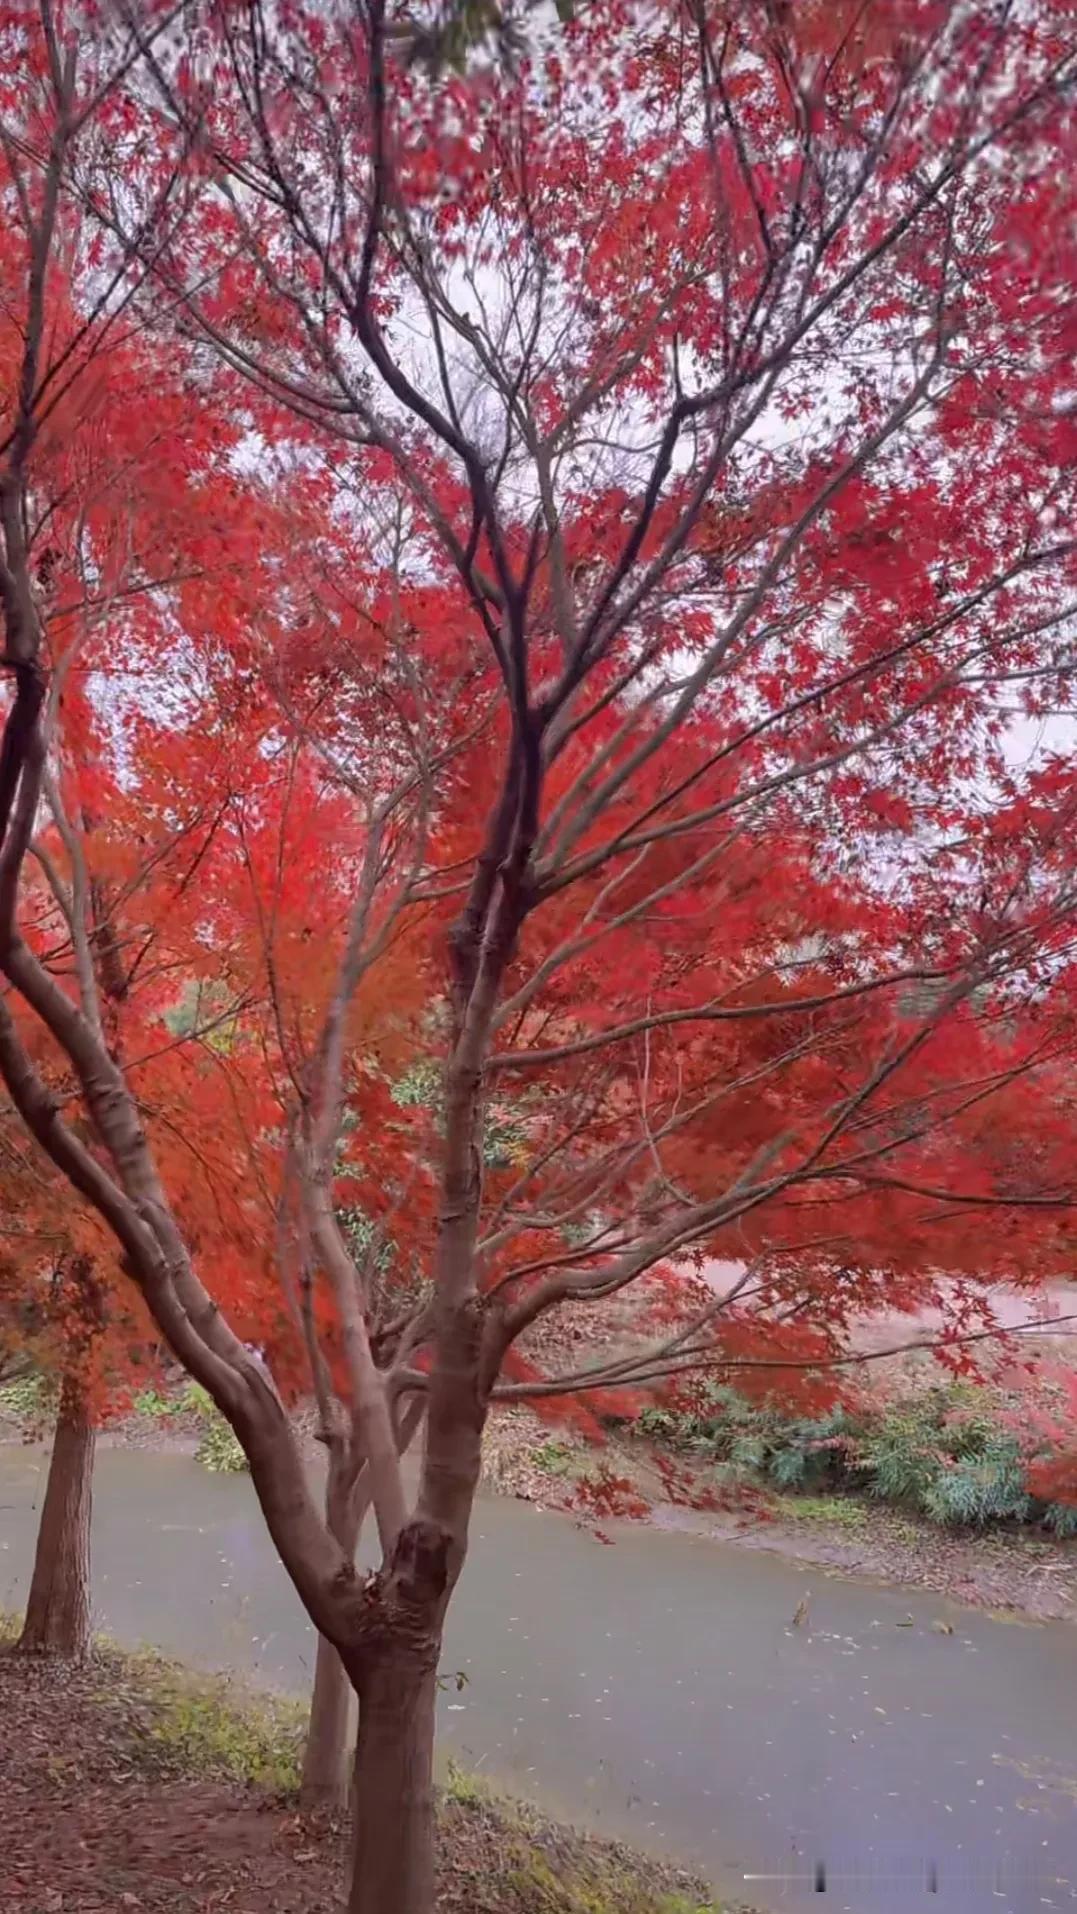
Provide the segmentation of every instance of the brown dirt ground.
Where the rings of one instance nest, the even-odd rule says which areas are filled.
[[[727,1515],[690,1519],[693,1532],[788,1556],[797,1560],[885,1583],[933,1590],[965,1605],[1040,1621],[1077,1621],[1077,1543],[1001,1530],[973,1536],[948,1534],[921,1520],[868,1504],[851,1503],[851,1508],[863,1514],[863,1526],[849,1526],[845,1509],[839,1519],[797,1511],[795,1497],[780,1498],[773,1518]],[[663,1510],[657,1526],[678,1526],[681,1511]]]
[[[27,1659],[8,1648],[0,1653],[0,1797],[3,1801],[2,1914],[275,1914],[330,1914],[343,1908],[345,1830],[300,1819],[286,1785],[297,1744],[297,1720],[280,1705],[253,1701],[157,1662],[102,1650],[78,1669]],[[439,1803],[438,1914],[670,1914],[716,1914],[702,1885],[677,1871],[547,1821],[459,1778]]]

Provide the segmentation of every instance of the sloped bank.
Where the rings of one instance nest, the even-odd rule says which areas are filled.
[[[194,1674],[154,1657],[126,1655],[104,1645],[78,1669],[22,1656],[6,1645],[0,1652],[0,1789],[4,1802],[4,1914],[207,1914],[225,1907],[234,1914],[329,1914],[342,1906],[346,1830],[300,1818],[294,1805],[303,1714],[286,1704]],[[550,1821],[454,1770],[440,1799],[438,1914],[751,1914],[713,1903],[704,1885],[670,1867]]]
[[[516,1408],[490,1417],[484,1461],[484,1483],[490,1490],[547,1508],[564,1508],[583,1521],[592,1519],[596,1493],[605,1481],[624,1502],[632,1498],[641,1506],[630,1512],[659,1529],[676,1530],[898,1585],[931,1590],[976,1607],[1044,1620],[1077,1621],[1077,1542],[1007,1524],[971,1531],[942,1528],[909,1509],[895,1509],[867,1496],[777,1492],[763,1485],[748,1485],[744,1500],[733,1487],[724,1506],[709,1506],[716,1476],[712,1465],[681,1453],[676,1459],[677,1488],[673,1489],[662,1445],[643,1434],[614,1434],[604,1450],[595,1450],[545,1426],[526,1410]]]

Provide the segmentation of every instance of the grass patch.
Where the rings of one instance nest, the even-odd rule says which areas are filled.
[[[661,1893],[656,1898],[649,1886],[630,1870],[625,1870],[614,1862],[597,1867],[575,1868],[569,1873],[554,1868],[541,1851],[525,1848],[521,1853],[521,1865],[510,1873],[507,1884],[518,1895],[520,1908],[530,1914],[610,1914],[718,1914],[718,1910],[680,1895]]]
[[[518,1865],[509,1872],[506,1885],[518,1898],[519,1907],[534,1914],[578,1914],[714,1914],[699,1903],[692,1904],[681,1895],[662,1894],[656,1899],[647,1886],[614,1863],[599,1868],[573,1869],[571,1873],[555,1868],[540,1850],[522,1848]]]
[[[475,1809],[490,1805],[494,1798],[494,1792],[486,1779],[462,1767],[451,1755],[445,1765],[445,1778],[442,1789],[445,1800],[463,1808]]]
[[[774,1497],[774,1510],[784,1519],[796,1522],[824,1524],[851,1532],[864,1530],[868,1524],[869,1513],[864,1504],[844,1496],[785,1495]]]
[[[120,1730],[130,1738],[142,1769],[164,1776],[192,1775],[241,1783],[279,1794],[292,1794],[298,1787],[305,1729],[305,1709],[299,1704],[253,1691],[224,1677],[204,1677],[148,1651],[131,1657],[107,1648],[100,1651],[104,1664],[96,1698],[107,1714],[113,1711],[119,1694]]]
[[[577,1454],[569,1445],[552,1438],[537,1445],[532,1452],[532,1461],[535,1467],[548,1474],[559,1476],[568,1475],[577,1459]]]
[[[455,1777],[441,1803],[441,1849],[459,1857],[451,1878],[451,1891],[438,1899],[439,1914],[723,1914],[720,1905],[677,1872],[627,1849],[574,1832],[549,1821],[522,1804],[503,1800],[481,1782],[475,1791],[466,1783],[464,1800],[455,1791],[460,1779]]]
[[[886,1532],[891,1538],[911,1547],[920,1543],[928,1525],[924,1519],[918,1520],[888,1511],[886,1521]]]
[[[73,1740],[77,1741],[88,1726],[110,1748],[106,1765],[154,1784],[190,1778],[239,1784],[287,1798],[298,1791],[307,1715],[304,1704],[254,1688],[230,1676],[199,1673],[150,1649],[128,1652],[99,1637],[88,1660],[78,1665],[12,1653],[21,1633],[22,1615],[0,1610],[0,1666],[8,1683],[20,1675],[47,1698],[53,1686],[69,1697]]]

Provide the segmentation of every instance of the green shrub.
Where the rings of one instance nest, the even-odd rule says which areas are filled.
[[[943,1462],[921,1498],[922,1511],[932,1520],[944,1526],[981,1526],[1003,1520],[1027,1521],[1034,1505],[1026,1487],[1025,1466],[1017,1438],[1003,1432],[984,1438],[977,1453],[965,1453],[955,1460]]]
[[[219,1413],[204,1428],[196,1450],[196,1458],[209,1471],[219,1473],[243,1473],[249,1466],[247,1458],[232,1428]]]
[[[679,1439],[682,1419],[673,1412],[652,1405],[644,1408],[635,1420],[635,1429],[642,1435],[656,1439],[673,1440]]]
[[[857,1434],[857,1423],[843,1408],[837,1408],[824,1416],[794,1419],[775,1428],[769,1435],[766,1472],[777,1487],[809,1491],[844,1485],[848,1477],[849,1455]]]
[[[196,1458],[209,1471],[219,1473],[240,1473],[248,1470],[247,1458],[231,1426],[221,1414],[209,1394],[200,1384],[188,1383],[180,1401],[184,1410],[197,1416],[202,1424],[202,1431],[196,1451]]]
[[[763,1429],[743,1428],[733,1435],[725,1451],[725,1459],[738,1471],[763,1474],[767,1472],[769,1457],[767,1437]]]
[[[155,1420],[159,1420],[180,1414],[184,1408],[183,1400],[166,1396],[153,1387],[148,1387],[138,1392],[133,1398],[131,1406],[134,1413]]]
[[[726,1385],[710,1387],[697,1411],[681,1414],[653,1407],[643,1411],[635,1424],[640,1432],[704,1456],[737,1472],[765,1476],[783,1489],[808,1489],[840,1483],[844,1473],[843,1451],[856,1428],[852,1418],[840,1407],[822,1417],[788,1418],[775,1405],[754,1403]]]
[[[1077,1536],[1077,1509],[1061,1503],[1044,1503],[1028,1491],[1028,1447],[1002,1417],[1002,1404],[967,1383],[936,1386],[872,1412],[853,1413],[842,1407],[815,1418],[788,1416],[775,1405],[753,1403],[726,1385],[712,1387],[691,1414],[654,1407],[641,1413],[636,1425],[642,1433],[709,1458],[726,1477],[749,1476],[806,1499],[828,1492],[856,1492],[916,1513],[941,1526],[978,1527],[1005,1521],[1044,1526],[1060,1537]]]
[[[1077,1506],[1070,1504],[1054,1502],[1045,1506],[1041,1518],[1044,1526],[1050,1530],[1060,1539],[1070,1539],[1077,1536]]]
[[[855,1421],[840,1407],[820,1417],[787,1417],[772,1404],[753,1404],[730,1390],[714,1391],[714,1413],[698,1419],[692,1445],[739,1470],[760,1475],[781,1489],[808,1491],[841,1485],[847,1473],[846,1451],[856,1431]]]
[[[36,1425],[50,1419],[56,1411],[58,1391],[53,1377],[39,1372],[31,1372],[15,1378],[0,1387],[0,1415],[27,1425]]]
[[[854,1464],[870,1494],[888,1502],[922,1507],[942,1465],[941,1431],[937,1405],[927,1397],[890,1407],[874,1426],[869,1426],[858,1442]]]
[[[767,1460],[768,1466],[767,1472],[778,1488],[785,1490],[800,1490],[804,1488],[813,1459],[810,1452],[797,1442],[775,1448]]]

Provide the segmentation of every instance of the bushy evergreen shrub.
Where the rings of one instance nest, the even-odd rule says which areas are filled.
[[[645,1434],[710,1459],[726,1473],[759,1477],[786,1492],[842,1491],[866,1493],[889,1504],[909,1508],[941,1526],[980,1527],[1004,1521],[1041,1525],[1063,1538],[1077,1535],[1077,1508],[1065,1503],[1046,1503],[1029,1492],[1027,1476],[1029,1453],[1019,1434],[1008,1425],[997,1402],[969,1384],[940,1385],[878,1408],[854,1410],[839,1406],[821,1417],[791,1417],[774,1404],[753,1402],[728,1385],[712,1386],[691,1413],[653,1407],[642,1412],[635,1425]]]

